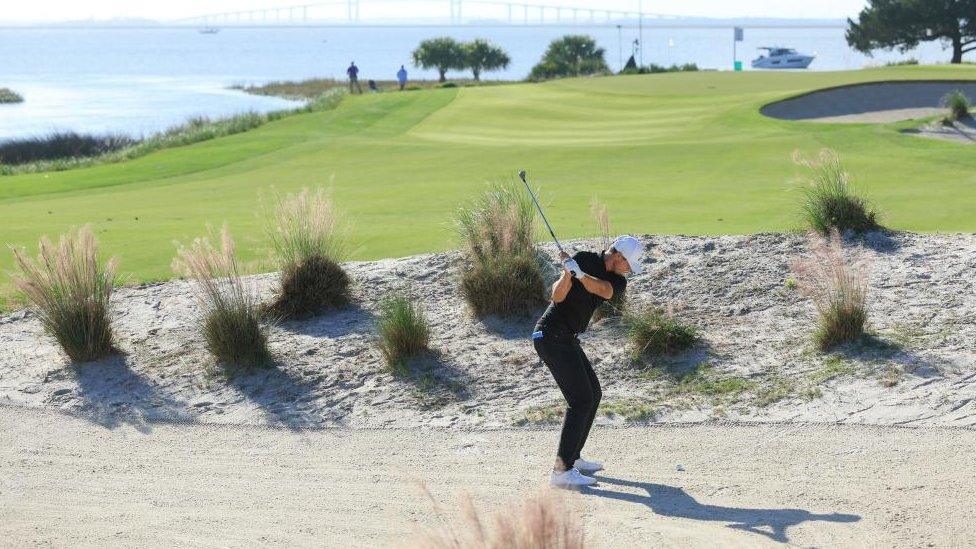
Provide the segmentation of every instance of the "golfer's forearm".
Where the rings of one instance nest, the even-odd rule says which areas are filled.
[[[580,280],[586,290],[591,293],[595,294],[605,299],[611,299],[613,294],[613,286],[608,282],[587,275],[583,275]]]
[[[559,303],[563,301],[568,294],[572,284],[572,278],[564,273],[553,285],[551,293],[551,300],[555,303]]]

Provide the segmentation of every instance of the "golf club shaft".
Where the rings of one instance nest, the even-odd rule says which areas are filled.
[[[565,253],[545,215],[537,198],[527,182],[525,172],[526,171],[522,170],[518,173],[520,178],[523,182],[534,203],[553,239],[559,251]]]

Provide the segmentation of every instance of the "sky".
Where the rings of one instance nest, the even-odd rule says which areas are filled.
[[[130,18],[145,18],[165,21],[206,14],[260,8],[293,6],[320,2],[316,0],[35,0],[28,2],[8,0],[0,13],[0,22],[49,22],[71,20]],[[826,0],[804,1],[771,0],[673,0],[669,2],[650,0],[643,0],[643,12],[685,16],[722,17],[823,18],[843,18],[855,16],[865,4],[865,0]],[[426,17],[447,16],[449,0],[359,0],[361,17],[372,17],[378,12],[388,17]],[[638,0],[519,0],[537,4],[583,8],[637,10]],[[319,8],[342,13],[345,7]],[[474,10],[477,3],[464,4],[466,9]]]

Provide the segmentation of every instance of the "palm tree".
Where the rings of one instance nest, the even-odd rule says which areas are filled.
[[[472,42],[463,44],[467,68],[472,70],[474,80],[479,82],[481,72],[486,71],[490,71],[507,68],[510,62],[510,58],[504,50],[484,39],[477,39]]]
[[[602,73],[608,70],[604,57],[605,50],[597,46],[595,39],[585,35],[566,35],[550,43],[541,61],[531,70],[530,79],[535,80],[541,80],[551,78],[597,74]]]
[[[441,37],[422,41],[412,54],[415,66],[425,69],[437,68],[439,75],[439,82],[446,82],[445,72],[450,69],[465,69],[465,53],[463,45],[449,37]]]

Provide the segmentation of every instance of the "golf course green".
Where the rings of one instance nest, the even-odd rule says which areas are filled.
[[[913,123],[878,125],[781,121],[765,117],[758,111],[765,103],[819,88],[866,81],[918,79],[976,79],[976,66],[886,67],[846,72],[703,72],[568,79],[539,84],[519,84],[349,96],[334,110],[290,116],[248,132],[157,152],[132,161],[66,171],[0,177],[0,243],[36,248],[37,238],[91,222],[106,254],[120,257],[120,270],[129,283],[170,277],[174,243],[203,234],[206,225],[228,223],[242,256],[257,270],[268,267],[259,195],[320,185],[333,187],[336,204],[348,216],[355,259],[369,259],[448,249],[457,245],[451,223],[454,210],[490,182],[512,180],[518,168],[526,168],[531,183],[539,189],[556,232],[566,238],[598,233],[587,207],[593,196],[608,204],[616,232],[718,234],[784,230],[796,227],[797,177],[803,170],[790,160],[794,150],[811,154],[826,146],[837,150],[861,190],[880,207],[886,227],[918,231],[976,231],[976,147],[900,134]],[[0,255],[0,294],[10,295],[11,256],[7,251]]]

